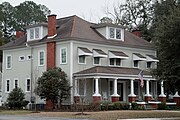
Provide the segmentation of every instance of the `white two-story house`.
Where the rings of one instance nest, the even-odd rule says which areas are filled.
[[[123,26],[116,25],[108,23],[98,23],[100,24],[91,23],[82,19],[77,16],[73,16],[57,19],[56,20],[56,15],[49,15],[47,23],[41,23],[26,27],[27,34],[21,36],[14,41],[13,41],[1,47],[3,50],[3,63],[2,96],[3,101],[6,101],[8,95],[14,87],[19,87],[24,91],[26,99],[30,101],[35,97],[34,90],[38,77],[49,68],[59,67],[67,73],[69,82],[72,87],[71,93],[71,97],[68,103],[79,102],[79,98],[84,95],[85,101],[89,103],[95,101],[100,101],[105,99],[113,102],[120,101],[127,101],[131,102],[137,100],[149,101],[150,99],[158,97],[157,90],[158,85],[156,80],[150,73],[150,69],[155,68],[158,61],[156,58],[156,49],[152,44],[141,38],[125,30]],[[144,86],[140,87],[140,81],[138,75],[143,70],[143,76]],[[160,97],[164,97],[163,88],[162,86]],[[44,102],[38,98],[37,103]]]

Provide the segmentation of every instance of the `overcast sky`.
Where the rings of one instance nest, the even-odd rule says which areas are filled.
[[[57,18],[69,16],[73,15],[77,15],[89,21],[98,22],[98,20],[104,16],[105,16],[105,10],[106,6],[112,7],[113,5],[119,3],[117,2],[124,3],[122,2],[126,0],[30,0],[33,1],[37,4],[41,4],[46,6],[50,9],[52,14],[56,14],[57,16]],[[0,4],[1,3],[5,1],[8,2],[12,5],[15,6],[27,0],[0,0]]]

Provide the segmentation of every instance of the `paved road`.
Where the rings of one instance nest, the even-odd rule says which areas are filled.
[[[17,116],[13,115],[0,115],[0,120],[93,120],[91,119],[71,119],[67,118],[55,117],[47,117],[33,116],[19,116],[15,115]]]

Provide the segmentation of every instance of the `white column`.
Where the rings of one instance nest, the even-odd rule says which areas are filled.
[[[151,80],[146,80],[146,92],[145,96],[151,96],[149,92],[149,81]]]
[[[79,80],[75,79],[75,90],[74,88],[75,91],[74,96],[79,96],[78,89],[79,88],[78,81]]]
[[[166,97],[166,95],[164,93],[164,87],[163,82],[165,81],[161,81],[161,95],[160,93],[159,97]]]
[[[134,93],[134,81],[135,80],[131,79],[131,93],[127,96],[136,96]]]
[[[95,94],[92,96],[101,96],[99,93],[99,78],[95,78]]]
[[[117,93],[117,78],[115,78],[114,81],[114,91],[113,95],[110,96],[119,96]]]

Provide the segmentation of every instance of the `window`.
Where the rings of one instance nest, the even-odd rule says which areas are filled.
[[[147,68],[152,68],[152,62],[147,62]]]
[[[30,90],[31,84],[30,83],[30,79],[27,79],[26,82],[26,91],[29,92]]]
[[[6,92],[9,92],[10,90],[10,80],[6,80]]]
[[[14,83],[14,88],[18,88],[18,80],[15,80]]]
[[[121,39],[121,29],[119,28],[109,28],[109,37],[112,39]]]
[[[32,56],[31,55],[27,55],[27,58],[25,59],[30,60],[32,59]]]
[[[39,51],[39,66],[43,66],[44,64],[44,59],[45,55],[44,57],[44,51]]]
[[[121,66],[121,59],[119,58],[110,58],[110,65],[115,66]]]
[[[139,61],[137,60],[132,61],[134,62],[134,67],[139,67]]]
[[[67,64],[67,48],[62,48],[60,51],[60,64]]]
[[[121,39],[121,30],[120,29],[116,29],[116,39]]]
[[[81,55],[83,56],[79,56],[79,64],[85,64],[85,55]]]
[[[34,39],[34,29],[30,29],[30,39]]]
[[[98,57],[94,57],[94,65],[100,65],[100,58]]]
[[[39,28],[35,28],[35,38],[39,38]]]
[[[6,57],[6,69],[11,69],[12,61],[12,57],[13,56],[9,55],[7,56]]]
[[[20,56],[19,59],[19,61],[24,61],[25,60],[25,56]]]
[[[115,38],[115,29],[114,28],[110,28],[110,38]]]

